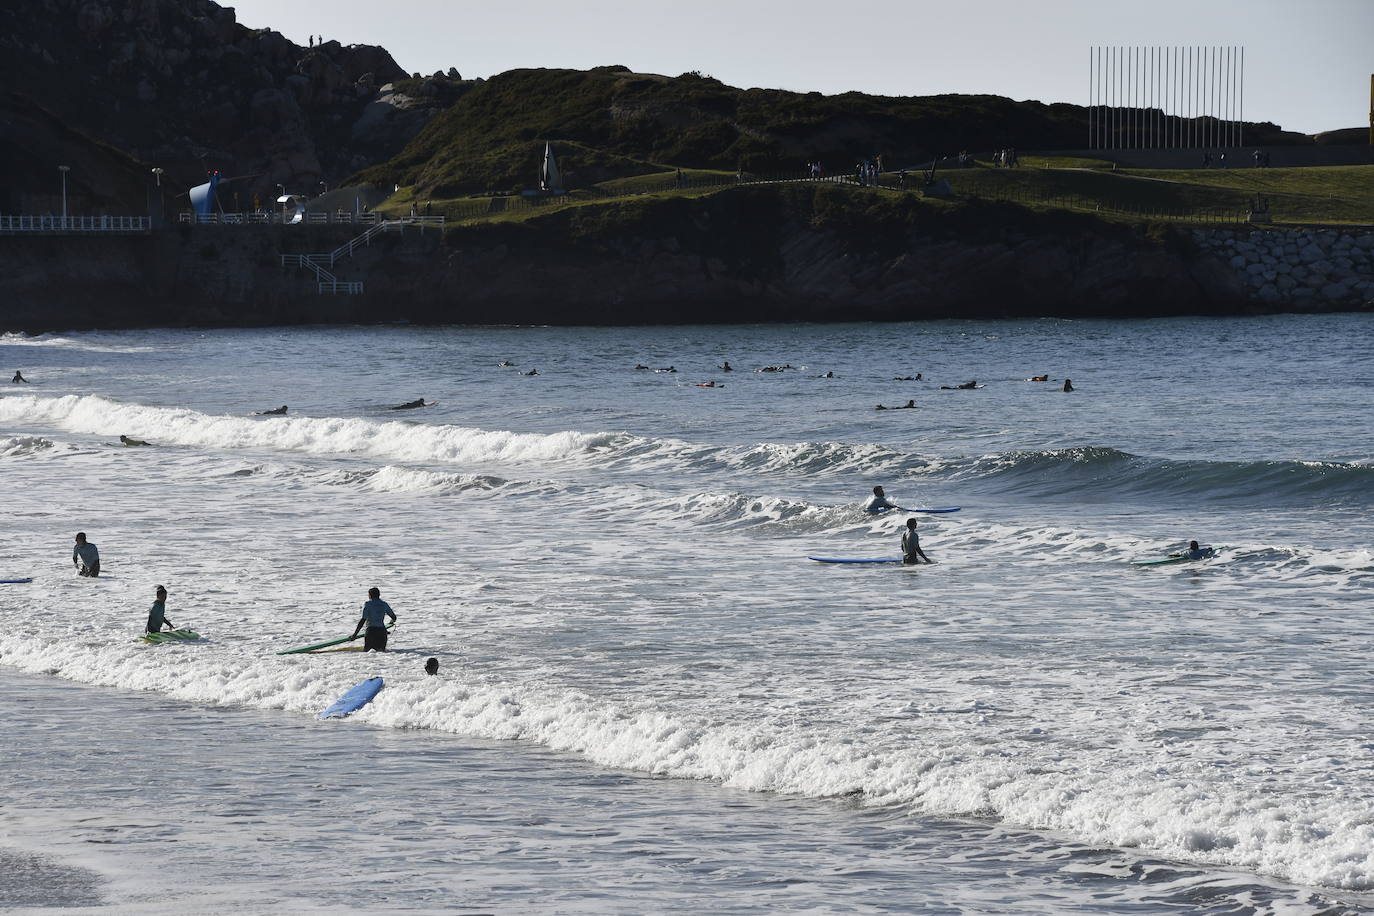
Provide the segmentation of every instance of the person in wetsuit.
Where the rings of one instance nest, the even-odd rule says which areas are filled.
[[[75,536],[75,544],[72,556],[73,562],[77,569],[79,577],[99,577],[100,563],[99,554],[95,544],[88,543],[85,532],[78,532]]]
[[[165,604],[168,593],[163,585],[157,585],[155,591],[155,600],[149,610],[145,631],[147,633],[161,633],[164,623],[172,629],[176,628],[175,624],[165,617]]]
[[[132,447],[137,446],[148,446],[151,444],[143,440],[134,439],[125,435],[121,434],[119,438],[123,445]]]
[[[369,599],[362,608],[362,615],[356,626],[351,638],[355,640],[365,625],[364,642],[364,651],[387,651],[388,632],[385,625],[387,616],[394,623],[397,618],[390,606],[380,598],[380,590],[373,586],[368,592]]]
[[[259,412],[259,415],[264,416],[269,416],[286,415],[288,411],[287,405],[283,405],[280,407],[275,409],[271,409]]]
[[[424,398],[420,398],[413,401],[398,405],[393,406],[387,409],[395,410],[412,409],[421,408],[426,406]]]
[[[28,383],[27,379],[23,377],[22,372],[17,369],[14,376],[12,379],[12,383]]]
[[[1070,379],[1066,378],[1062,390],[1064,392],[1071,392],[1075,390],[1072,385]]]
[[[909,518],[906,523],[906,529],[903,534],[901,544],[904,564],[911,565],[921,562],[932,563],[928,556],[921,549],[917,532],[917,519]]]
[[[882,486],[875,486],[873,489],[873,495],[864,507],[863,512],[875,515],[887,510],[896,509],[901,508],[887,500],[884,490]]]

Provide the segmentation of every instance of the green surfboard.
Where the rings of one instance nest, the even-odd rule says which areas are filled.
[[[280,655],[306,653],[324,649],[352,641],[355,637],[350,636],[321,642],[301,647],[278,651],[276,654]]]
[[[139,638],[144,642],[157,645],[197,640],[201,638],[198,634],[188,629],[176,629],[176,630],[153,633],[145,633]]]

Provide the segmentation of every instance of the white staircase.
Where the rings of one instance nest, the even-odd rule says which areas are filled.
[[[341,281],[327,268],[332,268],[337,261],[352,256],[357,248],[369,245],[373,237],[389,231],[402,231],[409,220],[385,220],[374,224],[361,234],[328,253],[314,254],[280,254],[281,267],[299,267],[314,271],[318,293],[339,293],[355,295],[363,293],[365,285],[360,281]]]

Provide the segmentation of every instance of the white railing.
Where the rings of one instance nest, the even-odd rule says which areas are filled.
[[[344,224],[361,225],[380,224],[388,220],[373,212],[356,214],[348,211],[318,212],[307,212],[300,221],[293,223],[294,213],[284,221],[281,213],[274,211],[255,211],[214,213],[199,215],[193,211],[183,210],[178,213],[178,221],[183,224],[218,225],[301,225]],[[445,224],[446,218],[442,215],[407,217],[401,220],[410,224],[441,226]]]
[[[0,215],[0,232],[80,232],[84,233],[117,232],[125,233],[150,231],[150,219],[146,216],[28,216]]]
[[[331,281],[331,282],[318,282],[318,292],[321,294],[328,292],[333,293],[340,293],[357,295],[363,293],[364,286],[362,282],[351,282]]]

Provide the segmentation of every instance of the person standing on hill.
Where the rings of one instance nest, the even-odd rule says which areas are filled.
[[[149,610],[145,631],[147,633],[156,633],[161,632],[164,623],[173,629],[177,628],[174,623],[165,617],[165,604],[168,593],[163,585],[157,585],[155,591],[155,600]]]
[[[362,616],[355,627],[355,631],[351,638],[355,640],[365,625],[364,642],[364,651],[387,651],[388,632],[386,626],[387,616],[394,623],[397,617],[389,605],[380,598],[380,590],[373,586],[368,592],[369,599],[362,608]]]
[[[79,577],[99,577],[100,563],[99,555],[96,545],[88,542],[85,532],[80,532],[75,535],[75,544],[72,556],[73,562],[77,569]]]

